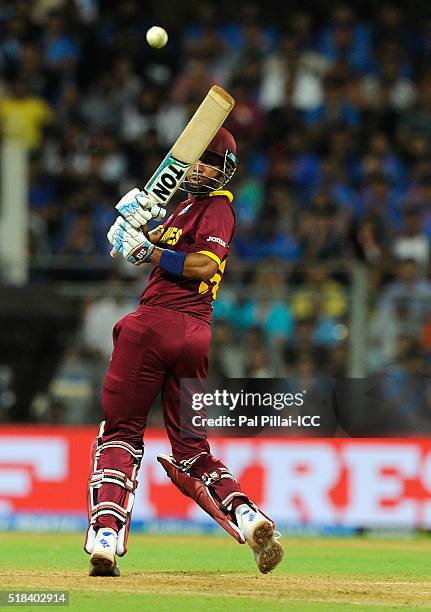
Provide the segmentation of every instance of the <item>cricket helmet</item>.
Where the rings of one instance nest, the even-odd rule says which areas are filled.
[[[212,178],[204,176],[199,172],[199,165],[195,166],[185,179],[179,188],[191,194],[201,196],[213,191],[222,189],[229,181],[235,172],[237,164],[237,160],[236,156],[237,148],[235,140],[231,133],[226,129],[221,127],[216,134],[202,155],[199,161],[212,168],[218,170],[218,174]]]

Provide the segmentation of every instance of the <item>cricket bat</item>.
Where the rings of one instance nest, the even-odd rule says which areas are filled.
[[[171,149],[147,183],[144,188],[159,204],[165,206],[172,198],[188,173],[199,159],[231,111],[235,103],[231,95],[219,86],[214,85],[210,90]],[[111,256],[118,256],[118,252],[114,248],[111,252]]]

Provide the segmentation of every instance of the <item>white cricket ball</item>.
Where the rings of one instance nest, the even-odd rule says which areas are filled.
[[[165,46],[168,40],[168,35],[165,29],[161,27],[157,26],[153,26],[146,32],[146,39],[149,45],[154,48],[161,48]]]

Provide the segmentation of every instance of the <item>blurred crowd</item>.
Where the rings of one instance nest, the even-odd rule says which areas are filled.
[[[368,268],[370,287],[367,367],[370,372],[390,368],[426,375],[431,360],[431,285],[430,278],[431,196],[431,14],[425,3],[418,12],[392,0],[378,3],[372,13],[363,13],[362,3],[329,2],[309,8],[297,4],[280,16],[276,3],[185,2],[183,8],[164,2],[152,11],[137,0],[0,0],[0,118],[2,134],[21,139],[30,150],[31,257],[34,280],[108,280],[119,275],[125,283],[137,283],[135,270],[110,270],[106,232],[113,220],[112,205],[130,188],[145,183],[212,84],[222,84],[237,100],[227,124],[238,142],[239,168],[231,184],[237,218],[237,232],[224,284],[214,307],[216,321],[212,368],[232,376],[282,376],[290,373],[342,375],[347,374],[351,277],[345,262],[358,261]],[[94,301],[84,309],[82,344],[94,351],[99,335],[88,332],[95,309],[106,309],[106,301],[130,303],[117,295]],[[149,48],[144,33],[156,20],[169,28],[169,44],[161,51]]]

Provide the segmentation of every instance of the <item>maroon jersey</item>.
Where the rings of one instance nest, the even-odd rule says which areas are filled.
[[[213,191],[204,199],[191,198],[180,204],[163,226],[163,232],[156,246],[186,253],[203,253],[218,263],[218,269],[214,276],[207,282],[178,277],[167,272],[158,267],[154,268],[147,286],[141,296],[140,304],[163,307],[192,315],[209,323],[212,315],[212,302],[215,298],[224,271],[229,250],[235,227],[235,215],[231,204],[233,197],[229,191]]]

